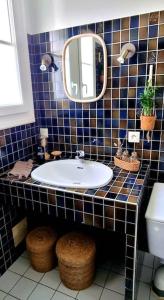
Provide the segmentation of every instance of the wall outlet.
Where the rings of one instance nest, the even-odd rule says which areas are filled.
[[[128,142],[131,143],[139,143],[140,141],[140,132],[138,131],[129,131],[128,134]]]
[[[48,128],[40,128],[40,136],[47,138],[48,138]]]

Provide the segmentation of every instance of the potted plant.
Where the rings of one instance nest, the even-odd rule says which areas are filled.
[[[140,95],[140,99],[141,103],[142,111],[140,118],[141,124],[141,129],[144,130],[150,131],[154,129],[156,117],[155,114],[155,104],[154,100],[155,92],[157,89],[157,88],[152,86],[152,80],[149,79],[146,84],[143,94]]]

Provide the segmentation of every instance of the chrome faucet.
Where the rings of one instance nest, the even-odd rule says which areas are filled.
[[[76,154],[75,159],[80,159],[84,158],[85,154],[86,153],[82,150],[77,150],[76,152],[77,156]]]

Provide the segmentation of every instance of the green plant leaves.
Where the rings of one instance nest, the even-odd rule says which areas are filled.
[[[140,95],[140,98],[142,110],[143,115],[148,116],[154,115],[153,114],[155,105],[154,100],[155,93],[157,89],[158,88],[149,85],[149,83],[148,81],[144,90],[143,94]]]

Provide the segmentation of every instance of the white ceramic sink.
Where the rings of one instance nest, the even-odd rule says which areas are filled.
[[[80,159],[79,160],[75,159],[68,159],[64,160],[61,160],[49,162],[42,165],[34,170],[31,174],[32,179],[39,181],[46,184],[54,185],[59,187],[82,188],[92,189],[93,188],[98,188],[107,184],[110,182],[113,176],[113,172],[111,168],[101,163],[93,161],[89,161]]]

